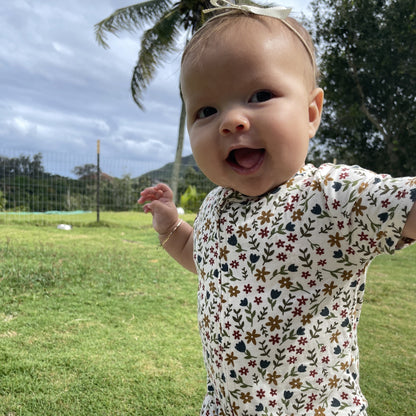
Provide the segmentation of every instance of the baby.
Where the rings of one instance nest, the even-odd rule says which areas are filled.
[[[323,91],[316,84],[316,65],[313,45],[309,35],[301,25],[279,8],[261,9],[232,5],[208,21],[194,36],[184,51],[181,72],[181,87],[187,113],[187,126],[194,156],[203,173],[218,186],[205,198],[193,227],[179,219],[168,185],[160,184],[144,190],[139,201],[153,216],[153,224],[162,245],[175,260],[199,276],[198,305],[199,325],[207,374],[207,391],[200,416],[251,416],[270,415],[345,416],[366,415],[367,402],[360,389],[357,329],[363,298],[367,268],[373,258],[382,253],[393,253],[397,246],[416,238],[416,178],[393,178],[356,167],[326,164],[318,168],[305,164],[309,141],[319,128],[323,102]]]

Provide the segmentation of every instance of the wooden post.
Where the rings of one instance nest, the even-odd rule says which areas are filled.
[[[97,182],[96,200],[97,204],[96,208],[97,216],[97,224],[100,220],[100,140],[97,140]]]

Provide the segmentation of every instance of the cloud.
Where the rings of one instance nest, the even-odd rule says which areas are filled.
[[[61,152],[79,157],[83,155],[95,155],[96,141],[101,140],[102,158],[126,160],[125,167],[131,163],[136,171],[157,168],[173,160],[175,154],[180,110],[179,89],[179,54],[173,54],[160,70],[144,96],[145,111],[139,110],[131,97],[130,82],[132,71],[137,59],[140,42],[140,33],[121,33],[119,37],[110,35],[108,39],[109,49],[102,48],[95,40],[94,25],[120,7],[135,4],[132,0],[15,0],[0,2],[0,154]],[[185,140],[184,155],[191,153],[189,140]],[[305,2],[293,1],[293,5]]]

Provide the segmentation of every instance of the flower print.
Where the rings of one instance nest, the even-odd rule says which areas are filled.
[[[339,248],[341,247],[340,241],[344,240],[346,238],[342,236],[338,233],[337,231],[335,235],[329,235],[329,238],[328,243],[329,243],[331,247],[336,246]]]
[[[277,407],[277,401],[275,400],[270,400],[269,403],[269,407],[270,405],[273,409],[276,405]]]
[[[310,323],[313,316],[311,313],[309,313],[307,314],[302,316],[301,321],[302,319],[302,324],[305,325]]]
[[[309,271],[305,271],[301,273],[301,277],[307,279],[311,276],[310,272]]]
[[[225,261],[227,261],[227,256],[230,252],[227,247],[228,246],[223,246],[225,247],[220,248],[220,255],[219,259],[224,258]]]
[[[360,195],[363,191],[364,193],[365,188],[366,190],[369,185],[368,182],[363,182],[362,184],[361,182],[359,189],[358,188],[358,192]]]
[[[243,391],[240,395],[240,399],[246,404],[246,403],[250,403],[253,399],[255,397],[251,396],[250,392],[243,393]]]
[[[292,379],[289,384],[290,384],[293,389],[300,389],[303,383],[301,382],[300,378],[295,378],[297,379]]]
[[[287,255],[284,253],[280,253],[276,256],[279,261],[283,261],[283,262],[287,260]]]
[[[277,395],[277,390],[275,389],[270,389],[270,395],[273,397]]]
[[[360,397],[355,396],[353,399],[354,404],[357,405],[357,406],[361,404],[361,402],[359,398]]]
[[[265,287],[263,286],[258,286],[257,291],[259,294],[262,293],[264,293]]]
[[[207,219],[205,222],[204,226],[205,230],[207,230],[211,227],[211,223],[212,224],[210,219]]]
[[[266,276],[270,274],[270,272],[266,270],[264,266],[263,266],[261,270],[260,269],[256,269],[256,271],[254,275],[255,276],[257,281],[261,281],[260,280],[264,282],[266,281]]]
[[[275,243],[278,248],[280,248],[284,247],[285,243],[285,241],[283,240],[277,240],[279,241],[275,241],[277,242]]]
[[[334,200],[332,204],[333,209],[336,210],[341,206],[341,203],[339,201],[335,200]]]
[[[342,392],[341,394],[341,398],[344,400],[347,400],[348,398],[348,394],[346,392]]]
[[[289,202],[285,205],[284,210],[286,211],[290,211],[292,212],[294,208],[294,204],[293,203],[289,203]]]
[[[302,295],[301,297],[297,299],[299,306],[307,305],[306,304],[307,299]]]
[[[321,183],[318,181],[314,180],[312,183],[311,188],[312,186],[312,190],[317,191],[319,191],[319,193],[322,189]]]
[[[329,183],[334,181],[334,179],[329,175],[331,174],[327,174],[323,179],[324,184],[327,186]]]
[[[241,334],[239,330],[238,332],[237,330],[233,332],[233,335],[234,339],[239,340],[241,338]]]
[[[260,398],[260,399],[265,397],[265,391],[262,389],[261,389],[256,392],[256,396]]]
[[[242,237],[247,238],[247,233],[252,230],[246,225],[248,224],[244,224],[244,226],[239,226],[237,232],[238,237]]]
[[[310,371],[310,376],[314,378],[318,374],[317,370],[313,369],[315,370]]]
[[[229,353],[231,354],[227,353],[226,355],[225,362],[226,360],[227,364],[232,366],[234,365],[234,361],[238,358],[234,355],[234,352]]]
[[[240,290],[239,290],[237,285],[235,286],[231,286],[230,284],[229,289],[230,298],[231,297],[237,297],[240,292]]]
[[[269,340],[270,343],[272,343],[272,345],[278,344],[280,342],[280,338],[279,335],[272,335]]]
[[[251,360],[248,362],[248,366],[252,367],[256,367],[257,365],[256,361],[255,360]]]
[[[254,302],[255,303],[258,305],[260,305],[263,301],[262,297],[255,297]]]
[[[301,345],[306,345],[308,343],[308,339],[305,337],[301,337],[298,339],[298,343]]]
[[[248,294],[252,292],[252,286],[250,284],[246,284],[245,286],[244,284],[244,289],[243,289],[246,294]]]
[[[317,398],[317,394],[313,393],[311,393],[308,397],[308,399],[312,402],[316,400]]]
[[[276,371],[273,371],[273,373],[268,373],[266,377],[267,382],[270,384],[272,384],[277,385],[278,383],[277,379],[281,377],[281,375],[277,374]]]
[[[249,371],[248,368],[244,367],[242,367],[239,371],[240,374],[243,375],[247,375]]]
[[[280,286],[280,288],[285,288],[290,289],[292,285],[289,277],[283,277],[279,280]]]
[[[404,191],[398,191],[396,197],[396,198],[400,200],[400,199],[405,198],[408,193],[406,190],[402,190]]]
[[[263,225],[265,223],[269,223],[271,218],[275,215],[271,212],[271,210],[266,211],[262,211],[261,215],[257,218],[260,220],[261,225]]]
[[[322,255],[326,252],[325,251],[322,247],[318,247],[316,250],[316,254],[318,255]]]
[[[336,388],[340,380],[340,378],[339,378],[335,375],[331,378],[329,378],[329,386],[332,388]]]
[[[290,364],[292,364],[296,363],[297,359],[297,357],[293,356],[292,356],[286,361]]]
[[[245,261],[247,257],[245,253],[241,253],[239,256],[239,258],[241,261]]]
[[[235,269],[236,268],[238,268],[239,264],[239,262],[235,260],[233,260],[230,264],[231,267]]]
[[[355,251],[352,247],[348,247],[347,252],[347,254],[352,255],[356,254],[355,253]]]
[[[270,327],[270,331],[274,331],[281,328],[280,325],[283,321],[277,315],[274,317],[268,317],[268,321],[265,325]]]
[[[318,406],[320,407],[316,408],[314,412],[315,412],[314,416],[325,416],[325,410],[322,406]]]
[[[228,234],[232,234],[234,229],[234,227],[230,225],[228,225],[226,229],[226,231]]]
[[[389,208],[387,207],[391,204],[389,200],[390,199],[384,199],[386,200],[381,201],[381,206],[384,208]]]
[[[341,363],[340,367],[342,371],[343,370],[344,371],[348,369],[349,368],[349,364],[347,360],[346,362]]]
[[[363,210],[364,212],[367,208],[366,206],[362,205],[362,198],[359,198],[355,203],[352,209],[352,212],[356,214],[358,216],[363,216]]]
[[[268,228],[267,227],[263,227],[265,228],[260,229],[259,234],[261,238],[266,238],[268,236],[269,232]]]
[[[246,336],[245,337],[246,341],[247,339],[247,343],[251,343],[255,345],[257,344],[257,338],[258,338],[262,335],[258,333],[257,333],[256,329],[253,329],[253,331],[248,331]]]
[[[237,402],[233,402],[231,406],[232,412],[233,415],[239,414],[237,412],[240,407],[235,403]]]
[[[331,296],[334,289],[338,287],[338,286],[334,284],[335,283],[331,281],[330,284],[324,284],[324,286],[323,293],[327,295]]]
[[[292,217],[292,221],[294,221],[301,220],[304,213],[301,209],[299,209],[294,212],[293,211]]]

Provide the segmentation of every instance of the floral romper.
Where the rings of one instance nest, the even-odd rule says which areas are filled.
[[[285,184],[259,197],[248,197],[230,189],[218,187],[209,194],[202,205],[194,226],[194,258],[199,276],[198,303],[198,317],[208,381],[207,391],[200,416],[287,416],[294,415],[317,416],[366,416],[367,403],[359,387],[359,358],[357,342],[357,328],[363,299],[367,267],[374,256],[383,253],[393,253],[400,240],[400,236],[408,214],[416,199],[416,178],[392,178],[355,167],[325,164],[318,168],[308,164]]]

